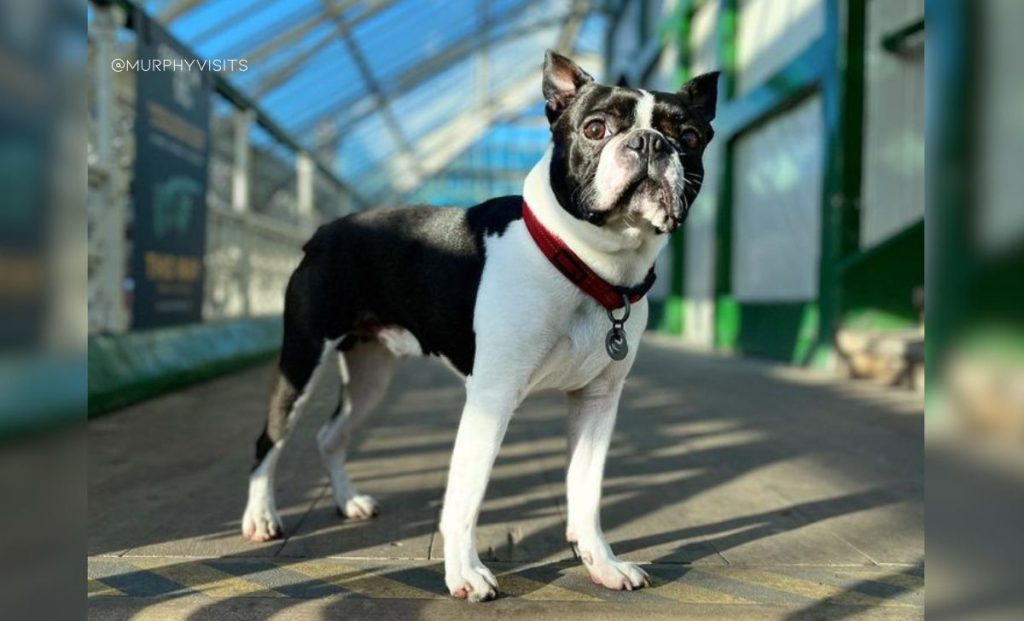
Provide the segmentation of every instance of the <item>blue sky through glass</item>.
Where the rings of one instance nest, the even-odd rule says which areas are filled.
[[[547,139],[540,100],[539,70],[545,49],[555,45],[572,4],[570,0],[490,0],[484,1],[410,0],[204,0],[171,21],[170,30],[203,58],[249,59],[249,70],[228,75],[229,80],[255,100],[299,142],[322,154],[327,149],[339,175],[362,191],[393,198],[408,195],[408,189],[396,190],[388,180],[393,176],[412,174],[408,167],[437,154],[423,152],[423,140],[437,145],[451,123],[506,99],[509,89],[525,89],[528,112],[507,108],[497,111],[491,127],[473,128],[475,140],[443,166],[426,170],[425,185],[413,194],[422,199],[429,188],[440,190],[452,186],[451,179],[474,177],[469,194],[488,186],[480,182],[490,165],[500,169],[495,189],[538,158]],[[585,17],[575,46],[599,59],[605,18],[597,13]],[[182,0],[148,0],[142,5],[159,18]],[[324,9],[333,6],[340,17],[331,18]],[[438,203],[443,197],[423,199]],[[371,92],[370,80],[380,93]]]

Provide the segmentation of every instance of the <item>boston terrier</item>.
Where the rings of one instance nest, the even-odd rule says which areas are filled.
[[[452,596],[477,602],[497,597],[496,577],[480,562],[473,535],[491,469],[511,416],[528,394],[550,388],[568,394],[567,538],[595,582],[611,589],[638,589],[650,583],[644,569],[615,557],[601,529],[599,507],[604,466],[624,380],[633,364],[649,312],[645,294],[653,282],[655,258],[685,218],[703,182],[702,154],[713,135],[718,73],[693,78],[672,94],[601,85],[567,57],[548,51],[544,59],[543,92],[553,142],[525,179],[522,196],[498,197],[467,209],[427,207],[364,210],[320,227],[308,243],[286,289],[282,345],[266,425],[258,440],[241,532],[252,542],[279,538],[284,530],[273,499],[274,470],[290,429],[307,404],[312,386],[336,356],[343,386],[341,404],[317,435],[319,452],[329,475],[338,510],[350,519],[370,518],[379,510],[374,498],[356,491],[345,470],[346,451],[354,428],[366,417],[385,393],[397,357],[425,355],[441,357],[465,380],[466,397],[454,445],[440,525],[444,541],[445,582]]]

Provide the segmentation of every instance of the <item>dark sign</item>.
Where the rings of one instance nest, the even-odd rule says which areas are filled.
[[[136,12],[146,23],[137,24],[138,42],[137,100],[135,125],[136,151],[133,192],[134,210],[131,272],[133,280],[132,327],[137,329],[201,321],[203,294],[206,223],[206,195],[209,149],[210,91],[208,77],[185,61],[195,59],[156,25]]]

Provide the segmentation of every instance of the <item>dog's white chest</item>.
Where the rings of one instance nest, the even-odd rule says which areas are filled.
[[[487,259],[477,300],[475,324],[479,355],[485,355],[489,342],[519,339],[517,346],[523,348],[523,356],[505,353],[506,358],[494,360],[496,366],[508,368],[510,373],[526,364],[530,369],[525,388],[526,394],[546,389],[569,391],[585,387],[612,365],[622,365],[624,375],[631,363],[647,320],[647,304],[645,299],[633,305],[631,315],[624,328],[631,353],[624,360],[616,361],[609,356],[604,342],[612,325],[605,309],[588,297],[560,273],[538,249],[521,221],[511,224],[504,236],[487,238]],[[542,353],[539,361],[533,354]],[[622,317],[621,309],[614,314]]]
[[[563,334],[555,339],[548,355],[534,373],[531,383],[532,390],[550,389],[573,390],[582,387],[591,381],[612,361],[605,350],[604,343],[605,334],[610,325],[607,318],[585,308],[579,308],[568,320]]]
[[[590,383],[610,365],[615,364],[629,365],[629,360],[613,361],[607,352],[605,343],[611,324],[604,310],[588,301],[570,315],[562,335],[556,338],[549,353],[534,373],[530,386],[531,391],[547,389],[553,389],[570,391],[578,389]],[[627,339],[631,348],[637,347],[642,331],[642,321],[646,319],[646,303],[641,303],[644,308],[637,308],[632,319],[626,325]]]

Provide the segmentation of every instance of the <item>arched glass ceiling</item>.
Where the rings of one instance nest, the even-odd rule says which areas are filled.
[[[203,58],[247,59],[249,69],[228,75],[229,80],[262,107],[282,127],[322,159],[369,201],[394,200],[409,196],[468,149],[490,153],[479,141],[500,141],[508,132],[487,130],[504,119],[520,118],[540,101],[540,68],[545,48],[554,48],[580,56],[587,67],[597,69],[604,40],[604,19],[595,0],[147,0],[141,4]]]

